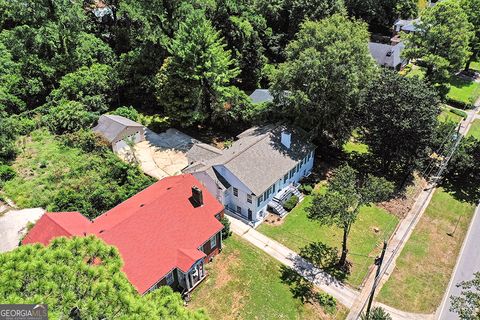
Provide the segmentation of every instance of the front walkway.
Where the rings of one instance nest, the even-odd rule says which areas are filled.
[[[262,234],[238,220],[229,216],[228,218],[231,223],[231,230],[238,235],[285,265],[292,268],[305,278],[314,284],[323,291],[331,295],[348,308],[352,306],[358,294],[358,292],[350,288],[326,273],[316,267],[301,257],[293,251]]]

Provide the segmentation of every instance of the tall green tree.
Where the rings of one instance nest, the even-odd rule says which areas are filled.
[[[0,298],[3,303],[46,303],[49,308],[49,317],[57,319],[118,319],[137,318],[160,319],[207,319],[203,313],[188,310],[183,306],[183,302],[179,294],[174,292],[168,287],[163,287],[142,297],[136,291],[126,278],[121,269],[123,263],[117,249],[107,245],[99,239],[93,236],[69,239],[63,238],[54,239],[49,246],[45,247],[39,244],[22,246],[10,252],[0,254],[1,271],[0,276]]]
[[[451,187],[457,197],[464,199],[472,203],[477,203],[480,199],[480,169],[478,165],[480,158],[480,141],[472,137],[463,139],[454,155],[450,161],[446,175],[447,186]]]
[[[307,20],[315,21],[323,19],[334,14],[345,13],[344,0],[277,0],[273,1],[269,0],[257,0],[256,6],[260,12],[264,15],[267,21],[267,26],[271,29],[271,33],[266,35],[264,39],[264,44],[267,49],[267,54],[273,62],[283,62],[285,59],[284,51],[288,43],[293,39],[295,35],[300,29],[301,24]]]
[[[475,61],[475,60],[480,58],[480,0],[462,0],[461,5],[463,9],[467,15],[468,21],[472,24],[474,33],[473,37],[470,40],[470,50],[472,54],[470,56],[467,60],[465,67],[465,70],[469,70],[471,62]]]
[[[393,184],[384,179],[369,175],[365,178],[361,178],[356,170],[346,164],[335,170],[334,175],[328,186],[327,193],[315,195],[311,205],[307,209],[309,218],[317,221],[324,225],[335,225],[343,230],[342,247],[342,253],[338,262],[338,266],[347,270],[348,238],[352,224],[356,221],[360,208],[365,205],[386,200],[393,191]]]
[[[416,17],[418,13],[418,0],[366,0],[368,1],[360,0],[345,0],[346,7],[350,15],[359,19],[361,19],[368,23],[369,28],[372,32],[379,33],[390,34],[390,30],[395,20],[399,18],[407,19]]]
[[[392,320],[392,318],[389,313],[388,313],[381,307],[375,307],[373,308],[372,308],[369,315],[364,314],[361,316],[361,320]]]
[[[472,24],[468,21],[468,17],[458,1],[454,0],[447,0],[439,2],[434,6],[426,9],[422,12],[420,19],[416,24],[416,32],[403,35],[406,47],[403,54],[408,58],[421,60],[419,61],[427,66],[426,77],[431,83],[441,83],[445,81],[449,73],[457,71],[463,66],[471,54],[469,45],[473,35],[472,30]]]
[[[115,100],[120,81],[117,76],[114,68],[108,65],[94,63],[91,67],[84,66],[73,72],[67,74],[60,79],[58,88],[52,90],[47,100],[50,105],[54,105],[59,103],[63,100],[68,100],[81,102],[85,106],[88,111],[99,112],[101,113],[107,111]]]
[[[361,107],[361,119],[364,123],[362,134],[362,139],[369,147],[370,152],[379,162],[383,173],[396,176],[410,172],[414,164],[420,165],[419,160],[427,157],[438,121],[437,117],[440,112],[439,99],[434,89],[416,77],[412,78],[404,77],[395,72],[386,70],[371,83],[362,98]]]
[[[295,40],[291,42],[287,48],[287,61],[279,66],[278,70],[274,76],[272,90],[276,104],[280,105],[283,118],[312,132],[314,136],[324,135],[329,139],[340,144],[349,137],[355,125],[352,120],[354,115],[357,111],[360,95],[377,70],[376,66],[369,52],[367,43],[369,38],[366,24],[340,15],[335,15],[317,22],[308,21],[303,24]]]
[[[165,60],[156,77],[158,103],[163,106],[167,115],[184,125],[211,121],[224,112],[226,107],[226,96],[231,89],[230,84],[233,78],[239,74],[239,69],[235,66],[235,62],[231,57],[231,52],[225,49],[225,45],[220,37],[219,32],[214,29],[211,22],[206,18],[204,10],[193,10],[180,25],[173,39],[168,47],[170,56]]]
[[[462,282],[456,285],[462,289],[460,296],[452,296],[451,299],[452,304],[451,307],[451,311],[456,312],[461,320],[478,320],[480,317],[480,272],[476,272],[472,280]]]
[[[263,77],[262,71],[267,61],[264,55],[263,39],[267,37],[268,32],[265,19],[262,14],[258,10],[254,0],[216,0],[213,8],[207,9],[207,16],[212,22],[215,28],[219,30],[227,45],[232,54],[232,58],[238,61],[238,65],[240,72],[234,80],[234,84],[245,90],[253,90],[259,87],[259,83]]]

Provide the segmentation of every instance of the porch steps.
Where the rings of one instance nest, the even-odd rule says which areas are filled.
[[[298,197],[299,201],[302,200],[303,200],[304,196],[297,188],[293,187],[292,190],[292,194],[293,194]]]
[[[276,213],[282,217],[286,215],[287,213],[287,212],[283,207],[279,199],[275,198],[273,198],[272,201],[270,201],[269,205],[275,213]]]

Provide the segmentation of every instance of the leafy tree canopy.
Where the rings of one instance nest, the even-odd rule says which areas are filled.
[[[184,308],[182,299],[178,293],[174,293],[170,287],[163,287],[142,297],[136,291],[126,278],[121,269],[123,263],[117,249],[107,245],[99,239],[93,236],[69,239],[63,238],[54,239],[47,248],[39,244],[22,246],[13,251],[0,254],[1,271],[0,276],[0,298],[3,303],[46,303],[49,308],[49,314],[52,318],[111,319],[207,319],[203,313],[190,311]]]
[[[461,295],[457,296],[451,297],[452,304],[451,311],[456,312],[461,320],[477,320],[480,316],[480,272],[475,272],[473,280],[463,282],[456,285],[462,289]]]
[[[448,72],[454,72],[459,70],[465,63],[471,54],[469,44],[473,36],[472,29],[472,25],[468,20],[467,14],[462,8],[459,2],[455,0],[445,0],[436,4],[435,6],[425,9],[422,13],[419,21],[416,25],[417,31],[413,33],[405,34],[404,36],[406,48],[404,51],[406,57],[420,60],[427,68],[426,77],[433,83],[441,83],[445,81],[448,76]]]
[[[362,109],[361,118],[364,123],[364,127],[361,135],[364,142],[369,146],[370,154],[378,160],[383,173],[396,175],[409,172],[417,159],[427,157],[434,133],[438,122],[437,117],[440,112],[439,101],[435,90],[418,78],[408,78],[400,75],[396,72],[385,70],[375,80],[371,82],[362,98]]]
[[[278,72],[274,75],[272,90],[276,103],[282,105],[283,117],[313,133],[316,137],[322,135],[339,144],[349,138],[354,125],[352,121],[353,115],[357,112],[360,95],[377,70],[367,46],[369,36],[366,24],[337,14],[317,22],[308,21],[303,24],[295,40],[290,43],[287,49],[287,61],[279,66]]]

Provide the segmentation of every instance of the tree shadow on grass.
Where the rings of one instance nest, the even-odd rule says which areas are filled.
[[[316,291],[312,283],[299,274],[297,272],[295,269],[282,265],[280,268],[281,275],[280,278],[283,284],[287,284],[290,288],[292,295],[295,299],[299,299],[303,304],[307,303],[314,304],[318,304],[323,307],[323,309],[326,313],[333,314],[336,310],[336,300],[330,295],[326,293]]]
[[[340,268],[337,263],[339,259],[339,253],[337,248],[329,246],[321,242],[314,242],[309,244],[301,249],[299,255],[304,259],[310,262],[314,265],[330,275],[340,282],[344,282],[350,273],[350,264],[348,264],[346,268],[344,267]]]

